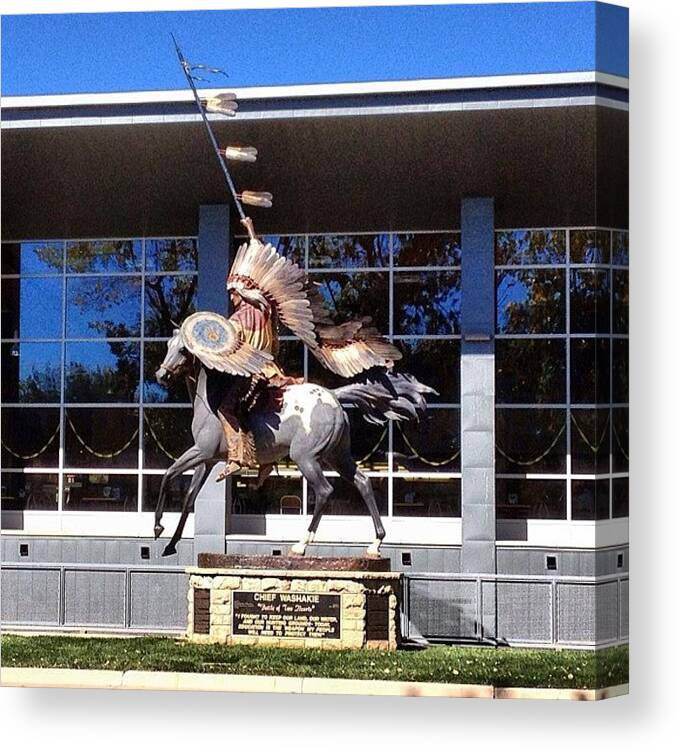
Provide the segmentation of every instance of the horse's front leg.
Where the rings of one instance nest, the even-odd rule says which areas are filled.
[[[183,535],[183,531],[190,511],[198,494],[202,488],[209,474],[207,462],[202,462],[196,469],[185,497],[182,505],[181,516],[174,533],[170,541],[166,546],[162,553],[162,557],[172,555],[176,553],[176,545]]]
[[[201,449],[197,444],[188,449],[168,468],[163,477],[160,488],[155,514],[154,536],[157,540],[165,529],[160,523],[164,512],[165,501],[167,492],[167,487],[170,481],[184,472],[192,468],[206,459]]]

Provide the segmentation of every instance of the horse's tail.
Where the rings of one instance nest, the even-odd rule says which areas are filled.
[[[380,369],[371,371],[360,381],[333,390],[332,392],[342,406],[353,406],[361,411],[365,420],[374,424],[383,424],[388,420],[400,421],[419,420],[426,409],[426,394],[438,394],[434,389],[421,383],[413,375]]]

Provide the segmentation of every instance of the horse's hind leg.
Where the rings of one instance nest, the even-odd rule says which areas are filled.
[[[379,549],[385,536],[385,532],[370,478],[359,470],[351,455],[349,445],[343,444],[343,449],[337,459],[334,467],[342,478],[355,486],[363,499],[372,518],[375,529],[375,538],[366,551],[366,557],[376,558],[380,557]]]
[[[333,490],[332,485],[324,475],[316,456],[292,457],[300,471],[307,481],[315,496],[315,507],[313,516],[308,528],[301,540],[291,547],[289,554],[293,556],[303,556],[307,545],[312,542],[318,527],[326,502]]]

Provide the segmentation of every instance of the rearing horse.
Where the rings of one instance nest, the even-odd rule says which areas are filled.
[[[247,425],[254,435],[258,462],[260,487],[277,462],[289,456],[307,481],[316,498],[315,509],[307,531],[291,549],[290,554],[303,556],[307,545],[313,541],[327,501],[334,490],[323,471],[334,471],[357,488],[374,522],[375,538],[366,551],[366,556],[377,557],[385,532],[369,476],[359,470],[351,454],[350,426],[344,406],[357,407],[368,422],[382,424],[387,420],[418,420],[426,408],[425,394],[436,394],[435,390],[422,384],[412,376],[381,369],[367,380],[331,390],[312,383],[290,385],[282,388],[276,404],[253,408],[247,418]],[[177,543],[181,538],[189,512],[213,465],[224,459],[227,451],[224,432],[218,410],[226,389],[230,387],[234,377],[206,367],[186,348],[181,331],[177,330],[169,342],[166,356],[156,373],[156,380],[162,385],[174,378],[185,376],[193,404],[192,434],[194,442],[168,469],[162,479],[155,515],[155,539],[165,530],[161,524],[168,482],[188,470],[196,469],[184,499],[177,527],[162,556],[175,554]]]

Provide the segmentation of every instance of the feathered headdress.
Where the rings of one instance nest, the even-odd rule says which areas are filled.
[[[239,248],[227,279],[227,289],[236,291],[247,301],[259,307],[266,304],[276,313],[281,322],[310,347],[317,346],[312,310],[306,291],[305,272],[293,262],[280,255],[271,244],[264,245],[259,241],[254,239]]]

